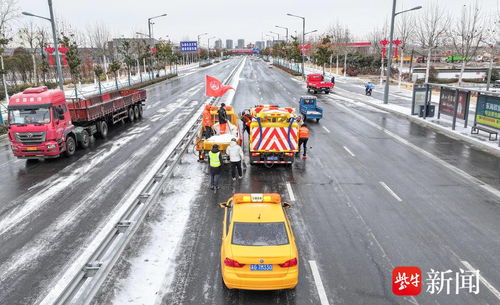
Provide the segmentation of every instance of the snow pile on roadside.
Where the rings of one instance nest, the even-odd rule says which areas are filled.
[[[137,256],[130,260],[130,270],[128,278],[120,280],[117,284],[118,289],[115,293],[112,304],[157,304],[167,291],[173,278],[176,265],[175,261],[189,217],[191,207],[202,183],[203,174],[192,175],[191,173],[202,172],[201,165],[193,160],[189,160],[187,165],[178,168],[169,186],[171,193],[163,198],[159,204],[160,214],[157,221],[152,223],[149,243],[142,248]],[[194,159],[189,154],[187,158]]]

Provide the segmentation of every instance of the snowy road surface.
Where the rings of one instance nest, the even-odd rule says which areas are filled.
[[[500,289],[500,198],[477,184],[477,180],[500,191],[500,160],[456,140],[451,139],[403,119],[360,103],[359,86],[346,81],[336,82],[341,90],[329,95],[317,95],[326,115],[320,123],[310,122],[311,136],[307,160],[297,159],[292,168],[249,166],[245,171],[243,180],[233,182],[228,171],[223,175],[221,191],[215,194],[209,190],[206,165],[197,162],[191,151],[185,155],[169,185],[169,191],[150,215],[114,269],[95,304],[440,304],[496,304],[500,301],[492,289]],[[239,61],[234,59],[206,69],[150,88],[144,121],[115,128],[108,142],[95,141],[87,153],[81,152],[72,158],[33,163],[14,161],[4,141],[0,153],[2,203],[0,209],[0,304],[30,304],[42,294],[54,278],[92,235],[96,227],[108,217],[121,197],[154,159],[154,152],[166,144],[199,104],[202,99],[202,79],[206,72],[223,80]],[[295,290],[270,292],[228,291],[222,287],[219,263],[222,211],[217,205],[236,192],[279,192],[294,205],[289,211],[300,253],[300,282]],[[300,81],[260,60],[247,59],[238,79],[238,88],[234,95],[233,105],[238,112],[259,103],[270,103],[296,107],[300,96],[306,94],[305,87]],[[465,292],[433,294],[424,291],[417,297],[397,297],[391,291],[391,271],[396,266],[419,266],[423,272],[477,268],[489,287],[482,282],[478,295]],[[469,176],[459,175],[464,170]]]

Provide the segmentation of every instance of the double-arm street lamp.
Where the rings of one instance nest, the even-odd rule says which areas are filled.
[[[53,37],[56,61],[57,72],[58,78],[58,83],[61,90],[63,90],[63,86],[64,82],[61,64],[60,61],[60,57],[58,49],[58,43],[56,27],[55,19],[52,6],[52,0],[48,0],[49,11],[50,13],[50,18],[45,17],[37,15],[27,12],[22,12],[23,15],[44,19],[50,22],[51,22],[52,33]]]
[[[301,18],[302,19],[303,27],[302,34],[303,32],[302,38],[302,42],[303,48],[305,45],[305,17],[300,16],[288,13],[286,15],[293,17]],[[305,77],[305,57],[305,53],[303,50],[302,55],[302,74],[305,79]]]
[[[389,43],[388,58],[386,77],[386,81],[384,89],[384,104],[388,104],[389,88],[390,78],[390,74],[392,62],[392,54],[393,50],[392,46],[394,30],[394,21],[396,16],[403,13],[415,10],[421,9],[423,7],[421,6],[417,6],[413,8],[405,10],[398,12],[394,11],[396,10],[396,0],[393,0],[392,12],[391,16],[390,37]]]
[[[162,17],[167,16],[166,12],[165,14],[160,15],[148,18],[148,35],[151,40],[152,37],[152,24],[151,20]]]
[[[275,25],[275,27],[283,29],[285,29],[286,33],[286,41],[284,42],[288,43],[288,28],[286,27]]]

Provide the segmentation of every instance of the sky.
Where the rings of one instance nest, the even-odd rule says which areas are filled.
[[[245,39],[245,43],[273,39],[264,35],[271,31],[281,34],[280,38],[285,35],[285,30],[274,27],[277,25],[289,28],[289,35],[302,30],[302,19],[286,16],[289,13],[306,17],[306,32],[316,30],[320,33],[326,32],[330,26],[339,23],[348,26],[359,42],[365,40],[367,34],[377,27],[381,27],[389,18],[392,6],[392,0],[316,0],[312,1],[298,0],[252,0],[248,1],[206,0],[177,1],[157,0],[143,0],[139,1],[123,0],[52,0],[56,16],[61,16],[75,28],[84,31],[92,24],[105,23],[112,32],[113,37],[131,37],[136,32],[147,33],[147,18],[167,13],[167,16],[154,20],[153,34],[155,38],[168,38],[176,42],[183,40],[195,40],[198,34],[208,32],[202,39],[202,44],[206,44],[208,38],[215,37],[223,40],[230,39],[236,40],[240,38]],[[437,1],[442,8],[457,16],[463,4],[471,4],[473,0],[397,0],[397,11],[421,5],[425,8]],[[28,11],[35,14],[48,16],[47,0],[17,0],[21,11]],[[478,0],[482,9],[489,14],[499,14],[500,0]],[[22,16],[16,21],[19,25],[28,21],[31,17]],[[37,23],[47,24],[47,20],[35,19]],[[407,13],[418,15],[420,10]]]

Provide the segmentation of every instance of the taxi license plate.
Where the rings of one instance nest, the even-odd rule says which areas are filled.
[[[26,150],[29,151],[37,151],[38,150],[37,147],[27,147]]]
[[[273,269],[273,268],[272,264],[251,264],[251,271],[272,271]]]
[[[267,157],[267,160],[272,161],[277,161],[278,159],[278,157],[273,156],[271,157]]]

